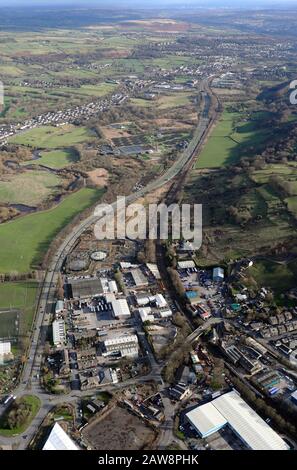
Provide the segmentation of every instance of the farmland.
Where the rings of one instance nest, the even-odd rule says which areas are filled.
[[[29,271],[41,261],[42,256],[48,248],[50,242],[53,238],[65,225],[71,221],[74,216],[97,201],[102,194],[102,191],[87,188],[83,188],[67,197],[55,207],[47,211],[31,214],[21,218],[4,224],[0,226],[0,243],[2,247],[0,257],[0,272],[10,272],[15,271],[20,273]]]
[[[269,136],[269,131],[257,131],[257,120],[246,123],[242,123],[243,115],[225,110],[219,120],[209,139],[199,157],[196,164],[196,168],[213,168],[220,167],[235,163],[240,157],[244,155],[246,150],[249,146],[260,147]]]

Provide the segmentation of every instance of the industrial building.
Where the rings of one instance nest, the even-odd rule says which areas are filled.
[[[11,343],[9,342],[0,342],[0,356],[6,355],[7,354],[11,354]]]
[[[186,417],[189,422],[193,425],[201,437],[205,438],[221,429],[226,425],[227,425],[227,421],[221,413],[210,402],[203,405],[199,406],[187,413]]]
[[[127,301],[125,298],[119,298],[118,300],[113,292],[109,292],[104,295],[106,302],[111,304],[113,313],[113,316],[118,319],[123,319],[128,318],[132,315],[131,314]]]
[[[115,318],[119,319],[123,319],[131,317],[131,313],[126,299],[124,298],[118,299],[114,298],[113,297],[111,301],[113,313]]]
[[[167,307],[167,303],[163,295],[161,294],[156,294],[154,298],[155,303],[158,308],[163,308]]]
[[[103,344],[104,346],[104,350],[103,355],[106,356],[115,354],[119,354],[123,357],[128,356],[133,357],[138,355],[138,349],[139,345],[137,335],[130,335],[116,336],[105,340]]]
[[[130,273],[131,273],[133,280],[134,283],[137,288],[139,287],[143,287],[148,286],[148,280],[146,277],[139,268],[135,269],[131,269]]]
[[[59,299],[56,303],[55,310],[55,314],[58,315],[62,313],[63,313],[65,307],[64,305],[64,301],[60,300]]]
[[[213,281],[217,282],[225,280],[224,279],[224,272],[223,268],[219,267],[215,267],[213,270]]]
[[[192,260],[189,260],[185,261],[179,261],[177,265],[178,269],[191,269],[196,267],[195,262]]]
[[[60,319],[58,319],[53,321],[52,326],[53,342],[55,346],[60,346],[64,344],[66,340],[66,335],[65,324],[64,320]]]
[[[147,263],[146,266],[147,268],[152,274],[155,278],[156,280],[160,280],[161,278],[161,277],[160,273],[156,264],[151,263]]]
[[[58,423],[55,423],[47,440],[45,444],[44,445],[42,450],[79,450],[72,440],[62,428]]]
[[[143,307],[138,309],[139,315],[143,324],[144,322],[148,321],[149,322],[153,322],[155,319],[153,313],[152,315],[152,311],[151,307]]]
[[[248,449],[255,450],[287,450],[288,446],[280,436],[240,397],[240,395],[234,390],[216,398],[210,402],[198,407],[186,414],[186,418],[190,423],[194,427],[201,437],[207,437],[228,425],[231,430],[238,436]]]

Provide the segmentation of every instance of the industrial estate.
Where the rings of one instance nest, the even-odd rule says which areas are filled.
[[[290,82],[296,78],[297,36],[297,12],[262,10],[260,22],[257,10],[249,10],[241,18],[235,9],[180,9],[109,11],[89,7],[79,13],[74,7],[61,10],[10,7],[0,14],[0,77],[5,93],[0,115],[0,450],[165,450],[169,451],[246,450],[297,450],[297,161],[296,130],[297,108],[290,103]],[[115,207],[116,196],[125,196],[129,204],[151,205],[203,204],[202,246],[198,248],[183,236],[162,238],[156,225],[157,237],[100,239],[96,235],[96,205],[104,203]],[[132,214],[118,212],[130,225]],[[169,209],[166,218],[171,221],[173,216]]]

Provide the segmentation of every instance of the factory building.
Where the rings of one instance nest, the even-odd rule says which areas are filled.
[[[45,444],[44,445],[42,450],[79,450],[72,440],[62,428],[58,423],[55,423],[47,440]]]
[[[213,281],[218,282],[219,282],[224,280],[224,272],[223,268],[219,267],[217,267],[213,269]]]
[[[238,436],[248,449],[255,450],[288,450],[288,446],[280,436],[240,397],[240,395],[234,390],[216,398],[210,402],[197,407],[186,414],[186,418],[195,429],[201,437],[207,437],[228,425],[231,430]]]
[[[103,355],[106,356],[110,355],[119,354],[123,357],[127,356],[130,357],[134,357],[138,355],[138,349],[139,345],[137,335],[124,335],[122,336],[118,336],[112,337],[104,341],[103,346],[104,344],[104,350]]]
[[[56,319],[58,320],[54,320],[52,324],[52,328],[53,342],[55,346],[60,346],[64,344],[66,340],[66,335],[65,324],[64,320],[60,319]]]

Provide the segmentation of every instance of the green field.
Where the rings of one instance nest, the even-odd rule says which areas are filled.
[[[16,311],[10,310],[12,311],[6,311],[0,312],[0,339],[17,337],[19,332],[19,313]]]
[[[288,209],[294,216],[297,220],[297,196],[293,196],[286,199],[285,202],[287,203]]]
[[[33,395],[25,395],[16,401],[19,403],[23,403],[31,406],[31,411],[25,422],[21,426],[10,429],[5,426],[5,422],[6,412],[1,416],[0,425],[0,435],[4,436],[9,437],[23,433],[28,427],[38,412],[41,406],[41,402],[39,398]],[[10,408],[9,406],[8,412]]]
[[[56,169],[60,169],[70,165],[78,161],[78,157],[75,152],[70,149],[58,149],[60,150],[44,151],[40,152],[41,158],[24,162],[25,165],[29,164],[32,165],[42,165],[51,168]]]
[[[256,147],[261,145],[267,138],[269,134],[269,130],[257,130],[257,120],[246,123],[242,121],[243,117],[240,113],[235,113],[225,110],[201,153],[198,158],[195,168],[210,168],[221,167],[236,162],[239,158],[243,156],[248,146]]]
[[[11,139],[12,143],[24,145],[38,148],[53,149],[66,146],[70,146],[81,142],[94,140],[95,134],[85,127],[77,127],[70,125],[64,125],[66,126],[58,127],[46,126],[30,130],[22,134],[15,136]]]
[[[260,260],[255,262],[253,266],[249,270],[249,272],[257,282],[259,286],[269,287],[273,289],[277,293],[285,292],[292,288],[296,286],[297,263],[294,261],[288,264],[282,264],[266,260]]]
[[[163,96],[157,101],[159,110],[160,109],[165,109],[177,107],[185,106],[190,104],[190,98],[192,95],[191,93],[183,92],[178,92],[180,93],[176,93],[173,95],[169,95]]]
[[[131,98],[130,101],[130,103],[136,106],[145,107],[151,107],[153,106],[155,102],[151,100],[148,100],[140,98]]]
[[[0,337],[4,337],[17,334],[19,329],[23,334],[31,327],[34,315],[36,303],[36,298],[38,283],[33,281],[20,281],[18,282],[8,282],[0,283],[0,309],[3,310],[0,314]],[[18,315],[16,311],[6,312],[5,309],[15,309],[20,311],[19,323],[16,325],[16,321]]]
[[[0,271],[5,273],[15,271],[20,273],[29,271],[40,262],[42,256],[46,251],[51,241],[54,237],[65,225],[71,221],[74,216],[100,199],[103,191],[88,188],[84,188],[66,197],[58,206],[50,210],[31,214],[4,224],[0,225],[0,244],[1,248],[0,259]]]
[[[15,175],[8,181],[0,181],[0,201],[3,203],[20,203],[31,206],[36,206],[45,200],[51,195],[55,194],[59,185],[61,182],[61,178],[55,174],[44,171],[26,171],[26,172]]]
[[[90,96],[101,97],[110,93],[112,93],[117,86],[116,84],[108,83],[100,83],[102,84],[94,85],[83,85],[79,88],[63,88],[59,89],[59,92],[61,92],[81,95],[84,96]]]

